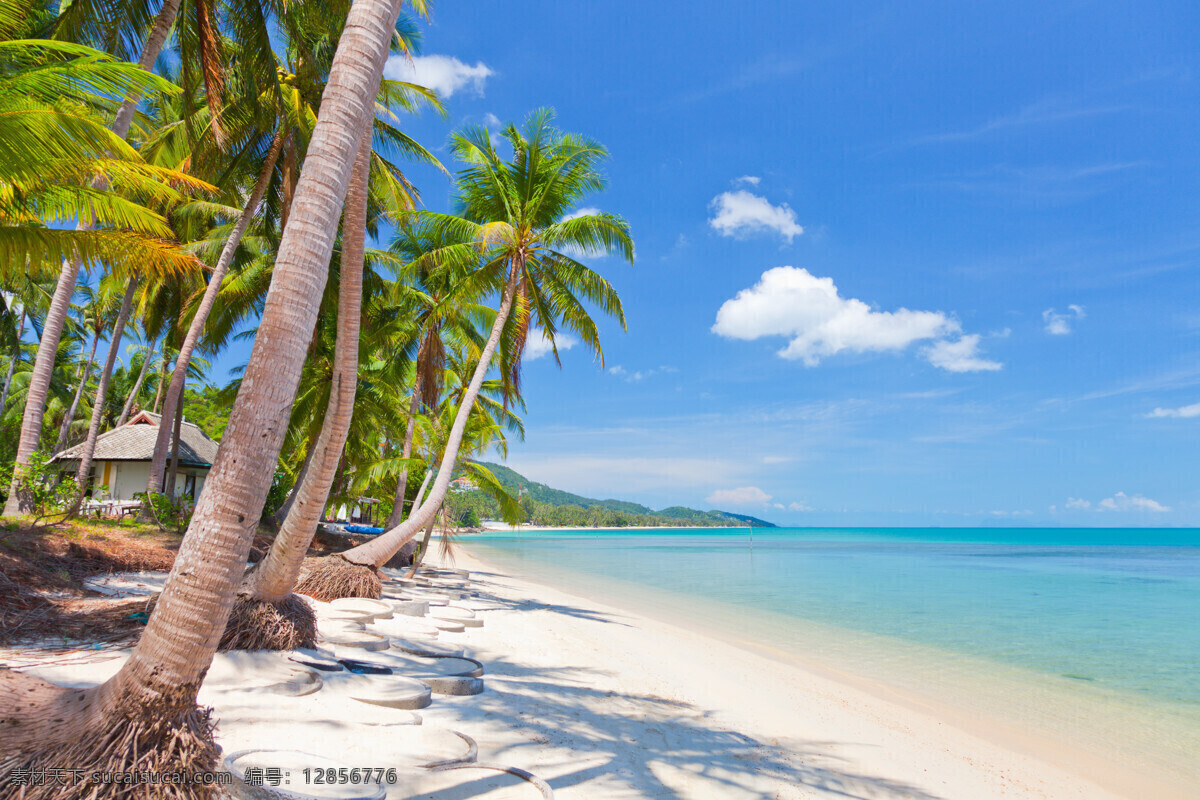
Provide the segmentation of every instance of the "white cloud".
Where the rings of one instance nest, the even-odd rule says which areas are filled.
[[[774,231],[784,237],[790,244],[795,237],[803,233],[803,228],[796,221],[795,212],[786,204],[775,206],[764,198],[743,190],[718,194],[709,205],[715,212],[708,224],[720,234],[726,236],[740,236],[754,233]]]
[[[1191,418],[1200,417],[1200,403],[1194,404],[1172,409],[1168,408],[1156,408],[1144,416],[1151,418]]]
[[[1167,512],[1171,509],[1149,498],[1139,495],[1128,496],[1123,492],[1117,492],[1113,497],[1102,500],[1098,503],[1097,510],[1112,511],[1134,511]]]
[[[538,329],[529,332],[523,355],[524,360],[535,360],[552,353],[554,345],[561,352],[572,348],[581,341],[578,338],[566,333],[560,332],[552,339],[547,336],[544,330]]]
[[[440,55],[412,56],[393,55],[388,58],[384,71],[386,78],[418,84],[437,91],[443,98],[448,98],[460,90],[468,88],[477,96],[483,96],[486,80],[496,73],[481,61],[472,66],[450,56]]]
[[[1071,323],[1082,319],[1086,316],[1083,307],[1072,303],[1068,308],[1068,313],[1057,313],[1054,308],[1046,309],[1042,314],[1045,325],[1045,331],[1052,335],[1069,335],[1072,331]]]
[[[790,462],[794,458],[785,456],[771,456],[770,455],[762,457],[762,463],[767,464],[777,464]]]
[[[761,181],[761,177],[750,175],[746,175],[735,178],[732,182],[734,185],[743,184],[757,186]]]
[[[484,115],[483,121],[485,125],[490,128],[499,128],[502,124],[501,120],[493,113],[489,112]]]
[[[894,312],[874,311],[862,300],[840,297],[832,278],[818,278],[804,269],[785,266],[765,271],[756,285],[740,292],[721,306],[711,331],[728,338],[751,340],[769,336],[791,337],[790,343],[777,354],[786,359],[802,359],[807,366],[815,366],[821,359],[843,351],[857,352],[902,350],[915,341],[937,339],[961,332],[959,323],[942,312],[916,311],[902,308]],[[979,359],[977,353],[979,335],[964,336],[957,342],[939,342],[925,355],[937,366],[954,371],[999,369],[1001,365]]]
[[[810,511],[813,509],[811,507],[799,502],[793,502],[789,504],[788,509],[795,512],[806,511]]]
[[[1091,509],[1091,502],[1087,500],[1069,497],[1065,504],[1065,508],[1069,509],[1086,510]]]
[[[757,487],[749,486],[715,491],[706,498],[706,502],[715,506],[720,505],[747,506],[752,505],[765,505],[771,500],[771,496]]]
[[[962,335],[958,341],[941,340],[924,349],[921,353],[935,366],[953,372],[993,371],[1002,369],[1002,363],[981,358],[978,350],[980,334]]]
[[[608,370],[611,375],[618,376],[626,375],[626,371],[623,366],[619,365],[615,365]]]
[[[620,365],[616,365],[608,369],[609,374],[621,378],[628,383],[638,382],[654,375],[658,371],[654,369],[640,370],[631,372]],[[663,371],[675,371],[674,369],[662,368]]]
[[[713,485],[714,481],[736,481],[742,465],[720,459],[674,456],[639,457],[623,453],[615,456],[597,455],[557,455],[510,457],[506,464],[529,478],[565,490],[596,497],[640,496],[656,490],[670,489],[679,492],[693,491],[696,486]]]

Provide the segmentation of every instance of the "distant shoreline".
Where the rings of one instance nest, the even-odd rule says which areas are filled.
[[[480,533],[499,532],[538,532],[567,530],[610,531],[635,530],[669,530],[678,529],[701,530],[748,530],[750,526],[707,526],[685,525],[639,526],[600,526],[596,527],[576,526],[539,526],[525,525],[511,526],[501,523],[484,524]],[[770,528],[755,526],[759,530],[770,530]]]

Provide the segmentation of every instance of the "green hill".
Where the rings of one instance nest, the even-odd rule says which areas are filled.
[[[598,500],[557,489],[528,479],[509,467],[495,463],[479,462],[491,471],[503,488],[521,501],[528,514],[529,521],[535,524],[589,527],[668,526],[725,527],[731,526],[778,527],[772,523],[755,517],[717,510],[704,511],[676,506],[657,511],[637,503],[613,499]],[[490,507],[496,502],[481,491],[457,492],[448,504],[456,515],[479,518],[497,518],[499,509]]]

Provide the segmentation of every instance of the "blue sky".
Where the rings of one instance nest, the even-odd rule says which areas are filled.
[[[627,217],[638,248],[634,267],[611,257],[589,261],[617,285],[630,327],[602,323],[607,370],[578,347],[526,365],[527,440],[512,445],[509,464],[531,478],[587,495],[739,511],[795,525],[1194,525],[1200,523],[1195,454],[1200,436],[1200,228],[1200,49],[1200,7],[1186,2],[941,3],[472,3],[443,0],[427,26],[418,76],[448,92],[449,118],[406,121],[409,130],[431,147],[443,147],[450,128],[468,122],[518,121],[539,105],[556,107],[561,128],[594,136],[611,149],[610,188],[586,204]],[[430,209],[448,209],[450,184],[431,170],[411,170]]]

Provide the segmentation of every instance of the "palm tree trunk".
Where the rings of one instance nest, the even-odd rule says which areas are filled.
[[[64,417],[60,430],[58,439],[52,454],[60,453],[67,445],[70,437],[70,428],[76,413],[84,390],[90,377],[90,372],[94,362],[101,332],[97,326],[93,339],[88,359],[83,368],[81,377],[71,404]]]
[[[280,508],[276,515],[281,522],[285,521],[299,493],[300,488],[304,482],[317,450],[317,444],[314,440],[310,445],[307,451],[303,462],[292,490],[288,495],[284,503]]]
[[[165,493],[170,499],[174,500],[176,481],[180,457],[180,439],[185,399],[185,394],[181,388],[178,403],[174,410],[171,444],[172,446],[170,464],[166,479]],[[160,428],[166,427],[161,421]]]
[[[104,366],[100,375],[99,383],[93,404],[92,415],[77,474],[78,491],[71,510],[72,515],[77,513],[88,487],[95,449],[103,416],[110,381],[122,338],[130,313],[133,298],[137,288],[137,283],[131,280],[125,292],[114,328]]]
[[[200,304],[192,320],[175,362],[153,453],[146,492],[155,492],[162,483],[166,463],[172,412],[181,402],[183,381],[194,349],[203,331],[224,277],[227,272],[246,229],[254,216],[269,184],[283,141],[283,129],[282,124],[277,130],[265,161],[245,207],[224,246]]]
[[[520,266],[514,261],[510,268],[510,272],[490,335],[455,417],[429,498],[416,508],[405,522],[368,542],[340,554],[342,558],[355,564],[377,568],[388,561],[403,544],[412,538],[433,517],[446,495],[466,425],[485,377],[491,366],[491,361],[513,303]]]
[[[407,577],[409,580],[415,577],[427,554],[432,532],[436,521],[436,513],[430,520],[424,532],[419,552]]]
[[[15,372],[15,367],[20,359],[21,353],[21,341],[23,333],[26,315],[26,311],[23,307],[17,331],[16,341],[7,371],[2,391],[0,391],[0,416],[2,416],[9,395],[13,377]]]
[[[429,467],[426,471],[423,481],[413,502],[413,509],[414,511],[420,507],[434,472],[433,468]]]
[[[28,466],[30,456],[37,449],[40,437],[43,412],[48,393],[64,323],[76,285],[81,263],[79,259],[71,259],[63,263],[43,329],[29,386],[14,467],[12,483],[3,513],[6,517],[32,511],[31,501],[21,489],[23,469]],[[151,31],[144,43],[138,64],[143,70],[151,71],[176,17],[181,0],[164,0]],[[134,94],[124,100],[109,129],[124,139],[128,134],[140,95]]]
[[[167,344],[166,337],[164,337],[163,344],[163,351],[161,359],[157,385],[153,406],[153,413],[159,414],[161,410],[161,401],[167,381],[167,376],[169,365],[169,360],[167,354]]]
[[[257,521],[270,485],[303,364],[306,335],[317,314],[353,157],[373,102],[400,6],[398,0],[358,0],[352,4],[338,47],[294,203],[293,217],[279,247],[273,279],[252,353],[215,463],[152,616],[130,658],[113,678],[92,690],[65,689],[6,669],[0,675],[0,797],[17,795],[16,770],[59,764],[106,770],[138,769],[195,771],[216,769],[216,748],[211,738],[211,724],[195,706],[196,696],[226,624],[243,573]],[[189,789],[161,790],[165,799],[180,796]]]
[[[242,593],[259,600],[277,603],[289,597],[325,507],[349,431],[357,386],[363,267],[365,252],[366,220],[374,115],[368,119],[361,138],[346,199],[344,212],[338,312],[338,324],[330,399],[320,434],[314,445],[312,465],[293,494],[296,499],[266,555],[248,579]]]
[[[127,398],[117,423],[117,427],[124,425],[128,419],[134,404],[139,394],[155,351],[155,343],[151,342],[148,348],[141,368],[134,385]]]
[[[421,384],[421,370],[417,368],[412,398],[410,405],[402,454],[405,464],[399,477],[395,494],[393,509],[384,527],[390,529],[400,524],[403,518],[403,510],[407,488],[408,470],[407,461],[411,456],[416,417],[420,406]]]

